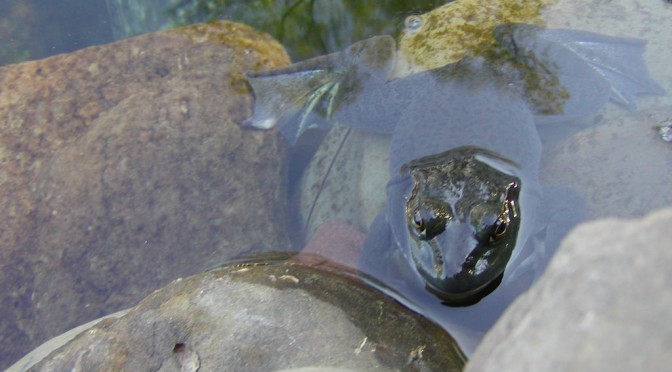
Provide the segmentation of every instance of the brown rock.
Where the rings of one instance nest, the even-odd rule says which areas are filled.
[[[5,346],[0,354],[0,369],[40,342],[78,324],[130,305],[176,277],[192,274],[223,260],[250,251],[265,251],[286,242],[283,173],[285,148],[274,132],[242,131],[237,124],[251,114],[251,96],[242,72],[277,67],[289,62],[283,48],[271,38],[244,25],[222,22],[157,33],[42,60],[0,68],[0,116],[3,120],[0,148],[0,340]]]

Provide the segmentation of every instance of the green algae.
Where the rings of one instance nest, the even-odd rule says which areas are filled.
[[[477,0],[458,0],[444,5],[424,14],[413,16],[420,23],[418,28],[405,27],[398,40],[399,58],[395,76],[404,76],[408,74],[437,68],[460,60],[468,56],[477,56],[489,53],[498,44],[493,36],[493,30],[496,26],[507,23],[526,23],[542,25],[541,12],[543,7],[557,0],[503,0],[488,2]]]

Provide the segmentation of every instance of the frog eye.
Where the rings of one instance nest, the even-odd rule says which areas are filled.
[[[510,222],[508,215],[504,213],[498,217],[493,227],[494,227],[490,236],[489,239],[490,242],[495,242],[505,235],[508,229]]]
[[[493,228],[489,238],[489,242],[496,242],[506,234],[509,226],[511,222],[511,214],[515,215],[515,207],[513,206],[513,202],[506,202],[504,206],[497,219],[493,225]]]
[[[420,212],[416,211],[412,219],[412,223],[413,225],[420,233],[424,233],[426,226],[424,219],[420,216]]]
[[[406,18],[404,24],[405,29],[410,30],[414,30],[418,29],[422,25],[422,21],[421,17],[416,15],[413,15]]]

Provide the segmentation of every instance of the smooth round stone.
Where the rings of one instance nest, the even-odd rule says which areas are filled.
[[[466,361],[451,336],[434,324],[418,316],[363,284],[355,272],[306,256],[283,262],[273,261],[267,263],[235,264],[219,268],[185,279],[180,279],[147,297],[123,316],[102,321],[51,354],[34,367],[38,370],[98,370],[102,368],[112,370],[262,370],[269,371],[301,367],[361,370],[390,370],[400,368],[418,370],[460,370]]]

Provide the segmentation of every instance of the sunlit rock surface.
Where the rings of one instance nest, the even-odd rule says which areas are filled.
[[[669,230],[672,223],[672,209],[664,209],[637,220],[611,219],[595,221],[579,227],[568,236],[559,249],[541,280],[512,305],[487,335],[470,360],[468,371],[519,371],[523,370],[564,371],[574,370],[587,371],[660,371],[669,369],[672,344],[672,291],[669,286],[672,281],[672,253],[670,249]]]
[[[543,7],[556,2],[558,0],[498,0],[485,2],[477,0],[458,0],[449,2],[426,13],[408,17],[398,41],[399,57],[393,76],[402,76],[436,68],[459,61],[466,56],[481,55],[488,52],[496,43],[492,32],[494,27],[506,23],[523,23],[544,25],[541,15]]]
[[[283,48],[268,36],[240,24],[221,22],[153,34],[46,59],[0,68],[0,115],[4,124],[0,130],[0,326],[0,369],[43,341],[74,326],[131,305],[177,277],[193,274],[240,253],[268,250],[286,243],[285,194],[281,176],[286,148],[274,132],[243,131],[238,124],[251,114],[252,99],[242,74],[245,70],[268,69],[289,63]]]
[[[335,275],[309,267],[296,259],[289,263],[225,267],[174,282],[151,295],[121,318],[103,321],[53,353],[36,366],[34,370],[57,371],[75,368],[83,370],[140,370],[183,371],[245,370],[266,371],[302,367],[332,367],[369,371],[406,369],[411,370],[461,371],[464,362],[451,337],[435,325],[409,312],[396,303],[362,286],[352,272]]]

